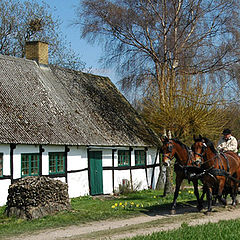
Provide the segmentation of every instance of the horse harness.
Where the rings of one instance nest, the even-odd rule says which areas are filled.
[[[197,166],[202,162],[200,161],[192,161],[191,165],[189,165],[190,159],[191,159],[192,151],[192,150],[186,147],[187,152],[188,156],[187,162],[186,165],[180,164],[177,160],[174,164],[174,171],[183,171],[186,179],[189,181],[194,179],[196,175],[196,172],[201,172],[200,167]],[[172,155],[173,156],[169,156],[165,154],[162,155],[166,157],[171,161],[174,157],[174,154],[172,154],[172,151],[174,147],[174,144],[171,142],[170,141],[166,142],[168,145],[168,153],[171,153]]]
[[[220,153],[225,159],[227,164],[227,171],[225,170],[222,159],[219,156],[219,154],[216,155],[212,158],[208,160],[205,159],[204,163],[203,164],[201,160],[193,161],[192,162],[190,166],[189,164],[193,150],[188,148],[186,148],[188,155],[188,157],[186,165],[182,165],[177,160],[174,164],[174,171],[183,171],[186,179],[189,181],[196,179],[200,179],[206,174],[216,179],[216,176],[222,176],[227,177],[231,179],[240,183],[240,181],[233,177],[229,172],[230,167],[229,165],[229,161],[227,157],[224,153]],[[217,158],[219,167],[220,168],[212,167],[208,169],[203,169],[202,166],[205,163],[210,161],[216,158]],[[169,144],[168,145],[168,153],[172,153],[174,146],[172,142],[169,141],[165,143]],[[205,150],[205,146],[203,149],[202,147],[202,153],[195,153],[194,151],[194,154],[198,155],[202,158],[204,158],[203,154]],[[166,157],[171,161],[174,157],[174,154],[171,155],[173,156],[169,156],[165,154],[162,155]]]
[[[225,154],[223,153],[219,153],[221,154],[217,154],[212,158],[208,160],[205,159],[204,163],[201,164],[201,166],[205,163],[210,161],[216,158],[217,158],[218,162],[219,169],[213,166],[212,167],[208,169],[204,169],[202,173],[199,176],[199,178],[207,174],[216,179],[216,176],[223,176],[231,179],[236,182],[240,183],[240,181],[233,177],[229,172],[230,168],[229,164],[229,160]],[[222,159],[221,160],[220,156],[223,156],[226,161],[227,165],[227,170],[225,170]],[[205,150],[206,149],[202,148],[202,153],[194,153],[202,158],[204,158],[203,154]]]

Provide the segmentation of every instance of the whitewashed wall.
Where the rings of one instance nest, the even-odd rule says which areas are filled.
[[[3,175],[9,176],[10,174],[10,145],[8,144],[0,144],[0,152],[3,153]]]
[[[132,171],[132,175],[133,189],[135,190],[139,190],[148,189],[148,184],[147,180],[146,173],[145,169],[133,169]],[[131,162],[132,166],[136,166],[135,157],[135,150],[145,150],[142,148],[133,148],[133,151],[131,153]],[[146,158],[148,158],[148,151],[147,154]]]
[[[68,153],[68,171],[76,170],[80,170],[88,168],[87,151],[87,149],[83,147],[70,147],[70,151]]]
[[[146,173],[145,169],[135,169],[131,171],[133,172],[132,173],[133,189],[135,190],[139,190],[148,189],[149,184],[148,184],[147,180]]]
[[[3,175],[6,176],[10,176],[10,145],[8,144],[0,144],[0,152],[3,153]],[[0,206],[2,206],[5,204],[6,204],[8,194],[8,190],[10,183],[11,185],[11,180],[9,179],[4,179],[0,180]]]
[[[68,153],[67,172],[68,170],[67,178],[69,189],[69,196],[70,198],[87,195],[89,194],[88,166],[87,149],[86,147],[69,147],[70,151]],[[14,164],[13,169],[13,179],[21,178],[21,153],[39,153],[39,145],[17,145],[15,150],[13,160]],[[142,169],[131,169],[133,184],[135,186],[139,185],[139,190],[148,188],[151,183],[153,168],[147,168],[147,174],[148,178],[146,180],[146,170],[142,168]],[[42,154],[42,175],[49,175],[49,160],[48,156],[49,152],[65,152],[65,146],[51,146],[43,146],[44,151]],[[102,152],[102,167],[118,167],[118,160],[117,151],[114,152],[114,166],[112,166],[112,150],[110,149],[103,148],[97,150]],[[3,172],[4,176],[8,176],[10,178],[10,144],[0,144],[0,150],[3,154]],[[126,169],[122,170],[114,170],[114,190],[118,192],[119,184],[123,184],[123,179],[126,179],[130,181],[130,169]],[[113,192],[113,188],[112,169],[108,170],[103,170],[103,194],[109,194]],[[8,188],[11,183],[11,179],[0,179],[0,207],[6,203],[8,192]],[[147,166],[155,163],[156,153],[156,149],[148,149],[147,154]],[[154,175],[152,187],[154,188],[157,182],[159,171],[159,166],[157,166],[154,171]],[[131,165],[135,167],[135,162],[134,149],[144,150],[135,147],[131,153]],[[60,180],[64,182],[66,181],[65,177],[59,177]],[[158,157],[156,163],[159,164],[159,159]],[[127,150],[130,148],[126,148],[123,150]]]
[[[126,179],[130,181],[130,170],[128,169],[126,170],[118,170],[114,171],[114,191],[118,191],[119,189],[119,185],[122,185],[123,183],[123,179]],[[114,167],[118,167],[118,157],[117,152],[118,151],[114,152]],[[121,147],[121,150],[129,150],[129,148],[122,149]]]
[[[134,189],[136,186],[137,190],[149,189],[147,188],[151,186],[154,189],[156,186],[160,169],[159,164],[159,156],[155,156],[157,152],[156,149],[148,149],[146,158],[147,164],[148,165],[156,164],[155,163],[155,157],[157,166],[154,169],[154,175],[152,185],[151,184],[152,176],[153,172],[153,168],[147,168],[147,176],[145,169],[133,169],[131,170],[132,174],[132,178]],[[114,175],[114,190],[117,191],[119,190],[119,184],[123,185],[122,184],[124,179],[126,179],[130,181],[130,170],[128,169],[126,170],[115,170]],[[134,150],[144,150],[141,148],[134,148],[132,152],[131,153],[131,165],[135,167],[135,161]],[[117,152],[115,152],[114,159],[114,166],[117,167],[118,165],[118,161]],[[127,150],[129,149],[125,149],[123,150]]]
[[[78,172],[76,172],[68,173],[67,178],[68,179],[69,195],[70,198],[87,195],[89,194],[88,172],[86,169],[88,168],[87,149],[84,147],[70,147],[70,151],[68,153],[68,164],[67,162],[68,171],[75,171],[82,170]]]
[[[64,146],[48,145],[43,145],[42,148],[43,146],[44,152],[42,154],[42,174],[44,175],[48,175],[49,173],[49,153],[52,152],[65,152],[65,148]],[[63,178],[58,179],[64,182],[66,180]]]
[[[0,206],[1,206],[5,205],[7,201],[8,191],[9,185],[11,184],[11,180],[9,179],[3,179],[5,180],[0,180],[0,186],[1,184],[0,193],[1,197],[0,198]]]
[[[147,168],[148,181],[150,185],[151,183],[152,175],[154,174],[154,176],[153,181],[151,186],[154,190],[155,188],[157,183],[158,177],[160,171],[159,160],[159,155],[158,153],[157,160],[156,157],[156,149],[148,149],[148,153],[147,164],[150,165],[155,163],[155,159],[156,159],[156,161],[157,167],[153,168]],[[154,170],[154,173],[153,172]]]
[[[113,192],[112,179],[112,171],[110,170],[103,170],[103,193],[105,194],[109,194]],[[111,167],[112,165],[112,150],[110,149],[103,149],[102,152],[102,167]]]
[[[86,171],[82,172],[72,173],[68,174],[68,182],[69,196],[70,198],[82,196],[89,195],[89,190],[88,177],[88,173],[89,172]]]

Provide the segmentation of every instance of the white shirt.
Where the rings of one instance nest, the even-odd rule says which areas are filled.
[[[238,143],[235,137],[231,136],[230,136],[228,140],[225,140],[224,137],[221,138],[218,143],[217,149],[225,152],[226,151],[232,151],[236,153],[238,152],[238,148],[237,150]]]

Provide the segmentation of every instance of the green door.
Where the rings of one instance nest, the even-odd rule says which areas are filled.
[[[102,152],[100,151],[91,151],[89,152],[90,170],[90,181],[91,191],[91,195],[94,195],[103,194],[103,180],[102,171],[103,173],[102,164]]]

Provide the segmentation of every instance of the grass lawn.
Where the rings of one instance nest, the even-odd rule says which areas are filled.
[[[154,233],[146,236],[137,236],[133,238],[130,239],[133,240],[160,240],[158,239],[165,240],[217,240],[221,239],[222,240],[237,240],[239,239],[240,231],[240,219],[236,220],[224,221],[221,221],[217,223],[210,223],[202,225],[194,226],[189,226],[186,224],[182,224],[181,228],[174,230]]]
[[[41,219],[31,220],[26,220],[14,218],[13,217],[9,218],[4,215],[5,207],[0,207],[0,239],[4,239],[4,237],[51,228],[62,227],[71,225],[75,225],[92,221],[111,219],[120,219],[140,215],[144,213],[161,209],[169,209],[174,195],[170,195],[163,197],[161,191],[147,190],[137,192],[124,195],[102,198],[88,196],[71,199],[72,211],[65,211],[51,216],[47,216]],[[183,202],[195,200],[192,188],[181,192],[178,198],[178,202]]]

